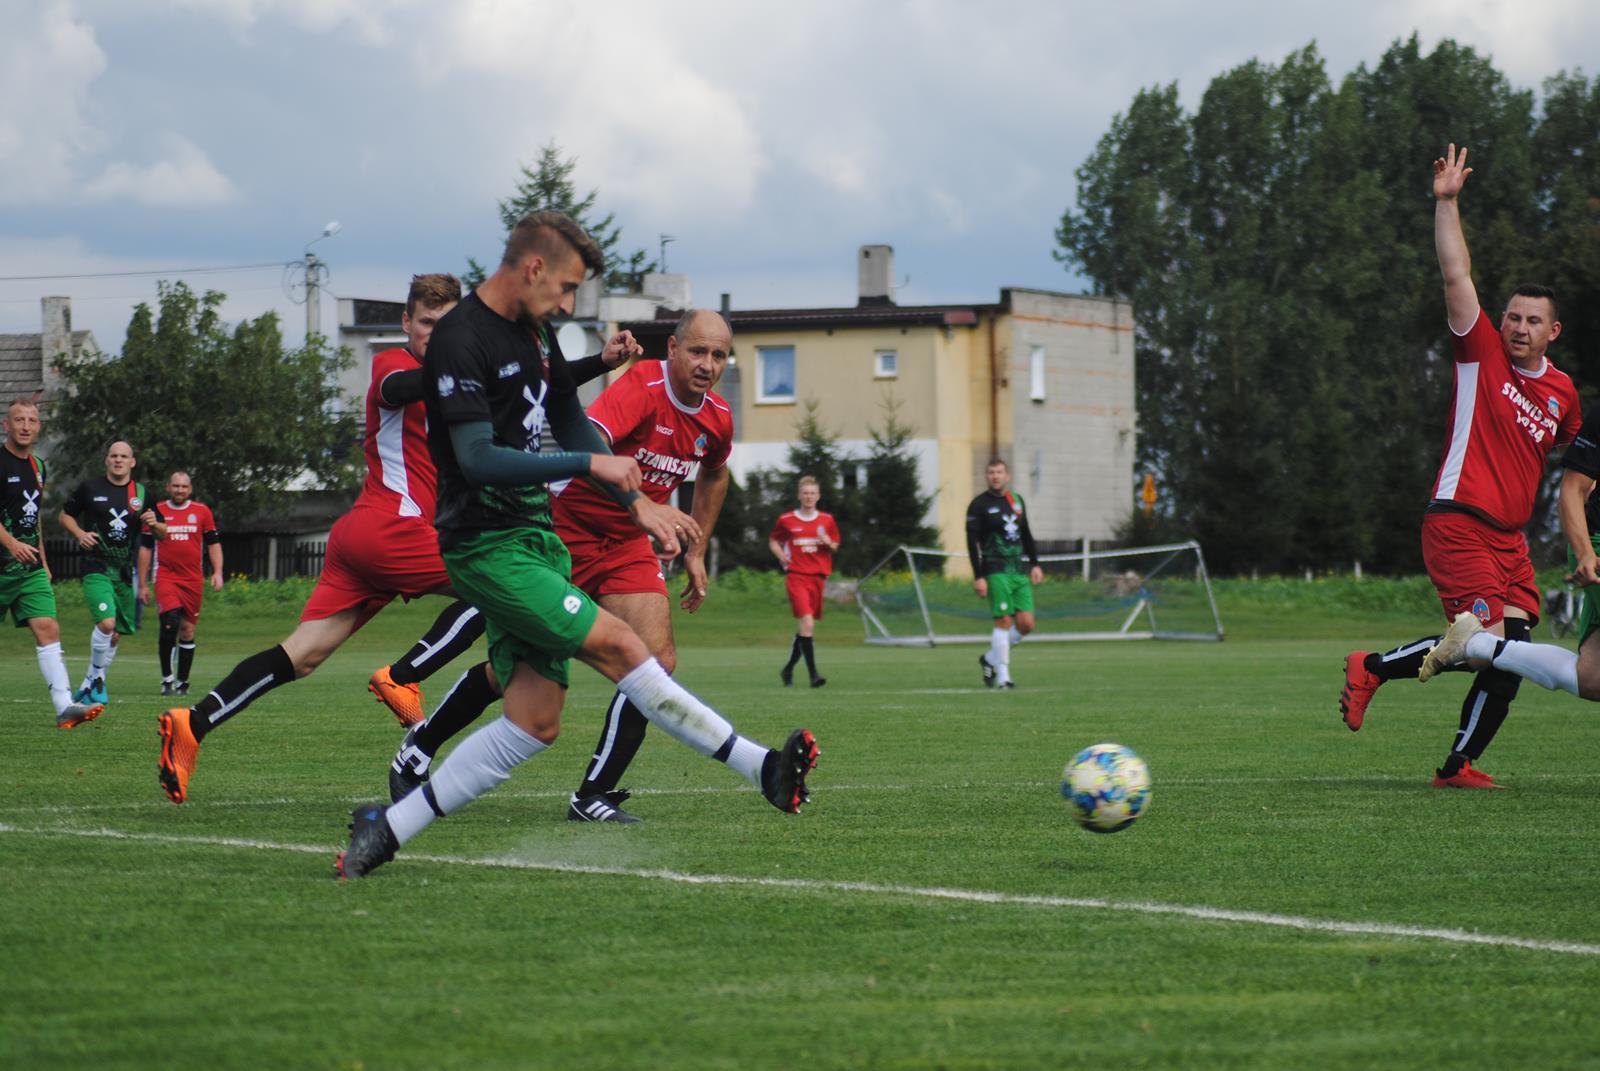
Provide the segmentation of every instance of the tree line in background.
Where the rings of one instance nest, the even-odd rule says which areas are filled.
[[[1283,571],[1354,564],[1389,572],[1420,572],[1419,523],[1442,450],[1453,367],[1432,233],[1431,161],[1451,142],[1470,147],[1473,172],[1461,202],[1480,299],[1496,322],[1512,287],[1527,280],[1556,288],[1564,331],[1550,354],[1576,381],[1587,404],[1600,393],[1600,80],[1562,72],[1545,82],[1541,96],[1513,87],[1488,59],[1448,39],[1424,55],[1414,35],[1334,84],[1313,45],[1274,65],[1252,61],[1213,78],[1192,115],[1181,106],[1176,84],[1141,90],[1078,170],[1078,205],[1060,220],[1057,258],[1087,275],[1097,293],[1128,298],[1135,310],[1140,463],[1161,482],[1163,511],[1129,525],[1133,537],[1193,533],[1218,572]],[[1551,531],[1548,486],[1541,531]]]

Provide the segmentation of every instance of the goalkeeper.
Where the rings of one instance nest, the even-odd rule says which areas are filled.
[[[1009,488],[1009,471],[1006,462],[996,457],[985,466],[986,489],[973,499],[966,512],[967,548],[974,575],[975,594],[988,600],[993,620],[990,651],[978,657],[984,682],[987,687],[1014,688],[1009,671],[1009,648],[1035,629],[1033,586],[1044,580],[1022,497]],[[1024,556],[1031,565],[1026,573],[1023,569]]]

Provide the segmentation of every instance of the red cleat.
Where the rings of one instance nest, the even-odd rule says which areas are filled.
[[[1345,684],[1341,692],[1339,704],[1343,721],[1352,732],[1362,729],[1366,709],[1373,695],[1384,680],[1365,669],[1364,662],[1369,653],[1358,651],[1345,656]]]
[[[1447,778],[1442,775],[1442,770],[1437,771],[1431,787],[1440,788],[1456,788],[1490,790],[1503,790],[1507,787],[1495,782],[1490,775],[1471,766],[1470,762],[1465,762],[1456,774]]]

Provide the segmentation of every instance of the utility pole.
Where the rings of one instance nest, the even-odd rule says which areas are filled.
[[[305,246],[303,267],[305,284],[306,308],[306,336],[308,344],[313,335],[321,333],[320,316],[320,282],[326,266],[311,250],[311,246],[323,239],[337,234],[342,229],[339,221],[330,221],[321,234]]]

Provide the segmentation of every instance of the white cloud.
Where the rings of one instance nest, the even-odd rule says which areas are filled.
[[[89,85],[106,70],[107,61],[90,26],[77,18],[68,3],[60,2],[7,15],[5,33],[0,36],[0,99],[7,102],[0,119],[0,202],[25,203],[55,199],[69,186],[80,160],[99,146],[103,139],[87,118]]]
[[[418,5],[412,0],[168,0],[169,5],[183,11],[200,12],[218,17],[240,31],[248,31],[267,19],[280,18],[301,29],[316,33],[324,33],[352,28],[364,44],[378,46],[388,45],[392,39],[392,25],[396,16]]]
[[[220,204],[234,199],[236,192],[232,184],[211,162],[202,150],[181,136],[169,132],[154,139],[163,149],[162,158],[148,164],[138,165],[120,161],[112,163],[97,177],[85,184],[84,193],[90,198],[102,200],[129,199],[148,206],[174,206],[183,207]]]

